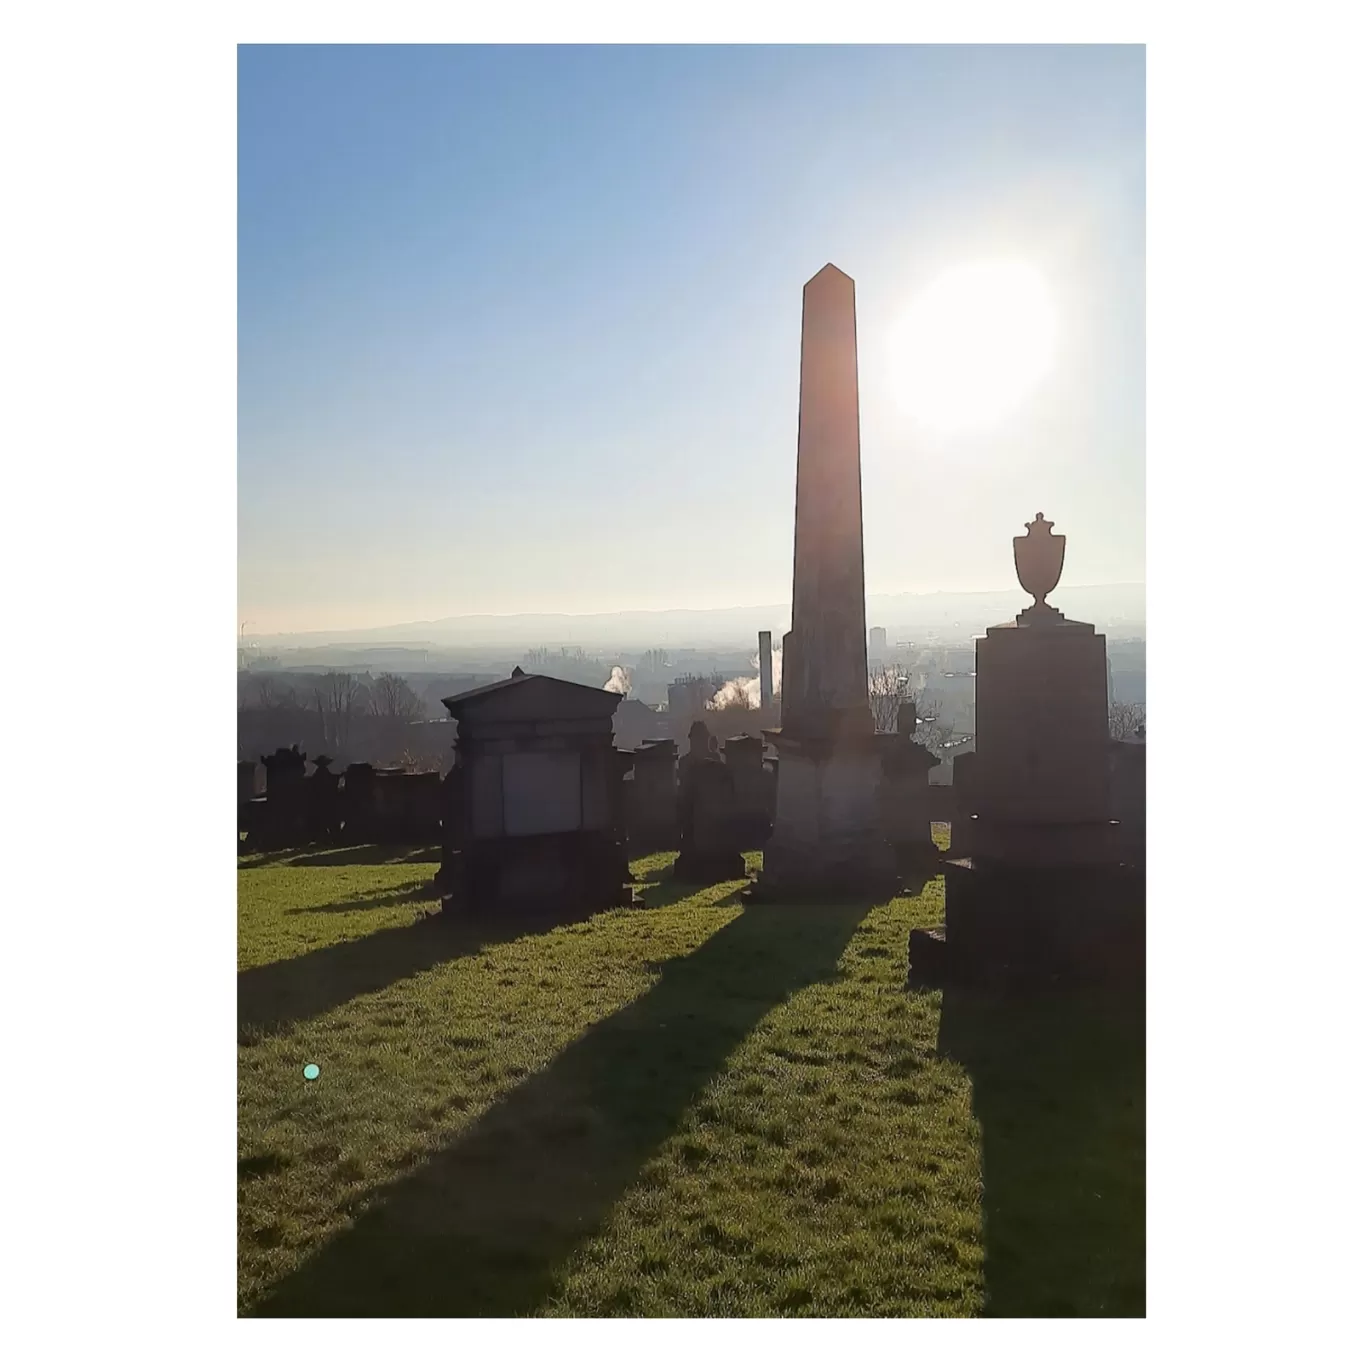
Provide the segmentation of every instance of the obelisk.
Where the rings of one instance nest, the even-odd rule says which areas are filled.
[[[854,280],[829,263],[804,287],[803,300],[791,633],[785,638],[784,729],[791,736],[829,735],[833,729],[874,730],[868,697]]]
[[[806,284],[803,294],[791,632],[784,636],[780,728],[767,734],[779,753],[774,832],[766,846],[756,894],[781,898],[806,895],[835,896],[887,890],[894,882],[894,853],[882,835],[876,796],[881,774],[881,750],[868,700],[855,296],[854,280],[829,263]]]

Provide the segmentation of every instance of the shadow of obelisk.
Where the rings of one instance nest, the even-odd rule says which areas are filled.
[[[792,628],[783,641],[780,728],[765,733],[779,754],[774,832],[763,849],[763,868],[752,894],[757,898],[789,901],[796,897],[882,896],[897,889],[894,854],[881,833],[877,797],[885,738],[875,736],[867,673],[855,298],[854,281],[830,263],[805,284],[803,296],[792,613]]]

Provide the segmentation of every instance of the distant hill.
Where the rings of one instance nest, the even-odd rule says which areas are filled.
[[[789,623],[789,606],[785,603],[720,609],[585,614],[470,615],[366,629],[259,636],[261,647],[293,649],[343,644],[418,648],[436,646],[618,646],[732,645],[753,642],[758,630],[769,629],[778,636]],[[867,602],[867,624],[886,627],[891,634],[916,628],[981,632],[986,626],[1009,619],[1030,601],[1019,588],[969,593],[871,595]],[[1144,626],[1145,592],[1143,583],[1060,588],[1048,600],[1070,616],[1099,624],[1122,623]]]

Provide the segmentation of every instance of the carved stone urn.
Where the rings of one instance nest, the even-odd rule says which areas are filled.
[[[1060,611],[1044,602],[1045,597],[1056,588],[1062,573],[1066,541],[1065,535],[1052,533],[1053,523],[1045,519],[1042,513],[1038,513],[1033,521],[1026,524],[1026,535],[1013,538],[1016,570],[1021,587],[1033,597],[1034,603],[1017,617],[1021,624],[1064,620]]]

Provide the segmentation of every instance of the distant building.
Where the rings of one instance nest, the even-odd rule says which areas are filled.
[[[887,632],[885,628],[876,626],[869,629],[869,643],[868,647],[870,660],[881,661],[887,657]]]
[[[726,677],[718,673],[707,676],[689,674],[681,676],[668,686],[668,711],[672,718],[691,721],[701,717],[714,696],[726,683]]]

